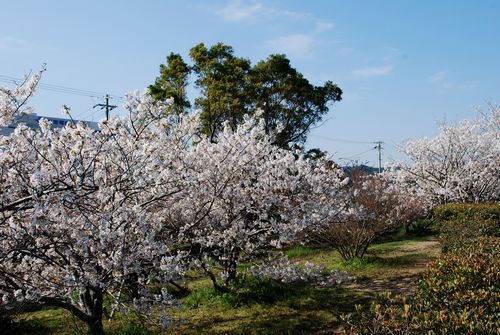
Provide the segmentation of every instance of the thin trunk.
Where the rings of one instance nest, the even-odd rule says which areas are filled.
[[[92,324],[88,324],[89,329],[89,333],[92,335],[103,335],[104,333],[102,321],[102,318],[101,320],[97,320],[93,323]]]
[[[102,322],[103,310],[103,293],[101,289],[93,287],[92,288],[88,287],[83,295],[84,304],[90,317],[86,322],[88,326],[90,334],[95,335],[100,335],[104,334],[103,326]]]

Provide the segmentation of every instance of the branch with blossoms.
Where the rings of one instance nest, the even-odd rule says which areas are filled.
[[[500,198],[500,148],[498,144],[500,140],[500,129],[499,125],[500,109],[494,105],[490,105],[489,112],[480,114],[477,118],[470,120],[465,120],[457,124],[441,123],[440,132],[435,138],[426,138],[409,141],[404,148],[404,151],[411,160],[413,164],[396,163],[387,169],[387,175],[391,174],[393,181],[413,192],[417,192],[426,197],[435,204],[451,202],[473,202],[496,201]]]
[[[22,82],[17,84],[14,89],[10,89],[0,86],[0,126],[8,126],[14,123],[15,119],[22,114],[27,114],[31,112],[31,107],[27,106],[28,101],[32,97],[45,69],[45,63],[41,70],[30,76],[26,76]]]
[[[166,133],[165,120],[150,114],[131,120],[114,119],[100,123],[100,130],[96,132],[82,123],[71,123],[60,129],[55,129],[47,119],[40,119],[40,130],[34,130],[20,124],[11,136],[0,138],[0,220],[0,293],[3,305],[8,306],[15,302],[49,304],[65,308],[87,324],[92,333],[102,333],[103,301],[105,295],[122,289],[124,279],[133,278],[140,287],[146,285],[144,268],[159,267],[159,261],[169,248],[168,240],[160,237],[163,227],[160,203],[183,188],[178,167],[165,167],[164,162],[171,162],[182,156],[185,146],[180,145],[184,138],[192,137],[193,120],[187,121]],[[136,106],[138,116],[144,109],[162,113],[147,98],[141,98]],[[137,133],[130,125],[138,122],[148,124]],[[2,113],[3,120],[12,115],[13,108],[3,108]]]

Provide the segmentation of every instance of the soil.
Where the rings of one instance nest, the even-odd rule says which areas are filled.
[[[417,254],[422,256],[415,259],[411,264],[401,267],[401,271],[397,274],[386,277],[359,278],[355,283],[343,286],[346,288],[356,290],[371,295],[377,294],[385,292],[390,292],[394,294],[408,295],[414,293],[417,286],[420,275],[425,269],[429,262],[438,256],[440,252],[439,241],[422,241],[420,242],[412,242],[405,245],[397,250],[398,254]]]

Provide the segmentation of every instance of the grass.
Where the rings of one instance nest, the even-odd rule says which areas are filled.
[[[176,312],[174,316],[182,321],[168,331],[172,333],[187,334],[219,334],[223,333],[238,334],[308,334],[320,331],[326,327],[331,329],[339,326],[339,314],[353,311],[354,303],[366,303],[366,298],[356,292],[352,292],[338,287],[329,289],[307,286],[284,286],[280,288],[272,287],[271,292],[272,300],[260,301],[253,296],[250,300],[239,297],[233,297],[229,299],[225,297],[213,298],[218,294],[212,290],[204,291],[202,299],[206,299],[204,303],[197,304],[196,307],[186,304],[184,308]]]
[[[120,315],[110,322],[105,321],[104,326],[110,334],[200,334],[305,334],[331,332],[341,326],[339,316],[343,313],[352,312],[355,304],[365,304],[378,292],[388,288],[402,276],[412,276],[423,270],[427,262],[439,254],[440,247],[432,237],[406,237],[397,235],[392,238],[379,241],[369,248],[364,258],[345,262],[336,251],[302,246],[287,249],[285,253],[292,261],[302,263],[308,261],[325,267],[329,270],[334,269],[344,270],[358,278],[358,283],[344,287],[323,288],[310,285],[287,285],[248,279],[235,287],[233,293],[219,293],[212,288],[209,280],[205,278],[193,278],[187,281],[193,293],[181,298],[182,308],[169,310],[167,314],[174,319],[173,325],[165,330],[155,326],[144,327],[136,317]],[[35,312],[21,314],[16,319],[26,334],[85,334],[85,327],[67,312],[59,309],[46,309]]]
[[[402,235],[398,232],[390,238],[386,238],[369,247],[365,256],[361,259],[353,259],[346,262],[335,250],[327,250],[319,248],[305,247],[301,246],[288,249],[285,253],[290,259],[299,262],[304,262],[308,261],[323,266],[328,270],[335,269],[345,271],[357,277],[384,278],[388,278],[401,274],[418,272],[422,270],[429,259],[435,258],[439,254],[440,249],[435,240],[434,236],[406,236]]]

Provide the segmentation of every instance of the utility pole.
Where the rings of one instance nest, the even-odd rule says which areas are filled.
[[[382,169],[381,157],[382,143],[384,142],[380,141],[376,141],[378,142],[373,142],[377,144],[377,145],[373,148],[378,150],[379,169],[379,173],[381,173]]]
[[[109,105],[109,100],[110,98],[109,94],[106,94],[105,99],[105,104],[97,104],[93,106],[93,108],[97,107],[101,107],[101,109],[105,109],[106,116],[106,120],[109,120],[109,112],[113,109],[117,107],[116,105]]]

